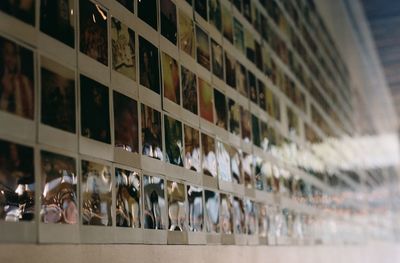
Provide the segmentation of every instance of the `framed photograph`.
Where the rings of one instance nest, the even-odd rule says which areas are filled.
[[[13,114],[20,117],[32,120],[34,119],[34,104],[35,98],[34,85],[35,81],[34,72],[34,57],[33,52],[5,38],[0,37],[0,50],[1,54],[0,59],[0,72],[2,80],[0,84],[0,110],[6,112]]]
[[[76,133],[76,110],[75,75],[74,71],[64,67],[44,57],[41,57],[41,122],[46,125],[71,133]]]
[[[81,188],[82,210],[81,212],[83,225],[112,226],[112,215],[111,211],[112,203],[112,179],[110,166],[104,164],[91,161],[81,160],[82,170],[82,181]]]
[[[136,81],[136,71],[135,36],[135,32],[124,24],[114,17],[112,17],[111,22],[111,32],[112,54],[112,65],[114,70],[120,73],[130,79]]]
[[[79,1],[79,14],[80,32],[80,52],[105,65],[108,66],[108,33],[107,26],[108,12],[99,5],[92,2],[88,0]]]
[[[200,138],[200,134],[198,130],[191,127],[187,125],[184,125],[184,134],[185,150],[184,167],[195,172],[200,172],[201,170],[201,159]]]
[[[269,127],[267,123],[263,121],[260,121],[260,142],[261,148],[265,151],[267,151],[269,147],[270,141],[271,143],[270,138]]]
[[[141,191],[142,182],[140,174],[136,171],[132,170],[127,170],[119,168],[115,168],[116,208],[115,214],[116,226],[118,227],[135,228],[141,228],[142,224],[141,220],[142,208],[142,189]]]
[[[58,1],[44,0],[40,0],[40,30],[44,33],[61,42],[67,45],[72,48],[76,47],[75,46],[75,0],[64,0]]]
[[[245,210],[245,224],[246,234],[250,235],[254,235],[257,234],[257,216],[258,216],[256,203],[254,201],[247,198],[244,200]]]
[[[235,17],[233,20],[233,32],[234,36],[233,38],[234,46],[240,51],[244,54],[246,54],[245,44],[244,37],[244,31],[243,26]]]
[[[213,108],[214,102],[213,93],[213,89],[209,83],[199,77],[198,76],[199,94],[199,101],[200,113],[200,117],[210,122],[210,123],[214,123],[214,119]]]
[[[236,88],[240,94],[244,96],[246,98],[248,98],[248,91],[247,76],[247,71],[245,67],[242,64],[238,63],[238,64],[236,67]]]
[[[169,229],[171,231],[186,231],[187,222],[186,205],[186,193],[185,184],[173,181],[167,181],[167,193],[168,207]]]
[[[251,142],[252,137],[251,136],[251,129],[252,131],[251,122],[251,113],[247,110],[242,107],[240,107],[241,111],[241,132],[243,141],[247,143]]]
[[[220,217],[221,229],[221,233],[226,234],[233,234],[233,205],[232,203],[233,199],[232,195],[228,194],[225,194],[221,193],[220,196]]]
[[[264,159],[258,156],[254,156],[254,171],[255,189],[258,190],[263,191],[267,190],[266,187],[266,179],[267,175],[272,173],[271,166],[269,162],[262,160]]]
[[[260,147],[261,147],[261,142],[260,129],[259,120],[255,115],[251,114],[252,132],[252,141],[255,146]]]
[[[166,215],[167,211],[166,211],[165,188],[165,179],[155,176],[143,175],[144,200],[144,228],[146,229],[163,230],[167,228]]]
[[[230,164],[231,178],[231,182],[235,183],[236,184],[243,184],[244,180],[243,176],[242,163],[242,152],[236,148],[232,146],[226,148],[227,149],[229,154]]]
[[[90,139],[109,144],[111,143],[110,128],[109,96],[109,91],[107,87],[83,75],[80,75],[80,84],[81,106],[81,135]]]
[[[237,63],[234,57],[229,54],[230,53],[225,52],[225,80],[226,84],[235,89],[236,89],[236,84],[237,80],[236,79]]]
[[[139,36],[139,51],[140,73],[140,84],[158,94],[160,94],[160,86],[159,65],[159,60],[158,49],[152,44],[143,37]],[[147,1],[141,1],[144,2],[152,2],[152,0]]]
[[[245,210],[245,206],[242,198],[240,198],[236,196],[234,196],[232,202],[233,222],[234,233],[237,234],[244,234],[246,233]]]
[[[114,139],[115,146],[129,152],[138,153],[139,151],[139,139],[138,116],[138,106],[137,101],[113,90],[114,119],[114,131],[115,141]]]
[[[183,66],[181,66],[182,89],[183,108],[187,110],[196,115],[198,114],[198,99],[197,82],[196,75],[191,71]]]
[[[222,24],[221,9],[221,5],[220,0],[208,0],[209,21],[211,25],[213,25],[220,33],[222,30]]]
[[[269,218],[267,210],[267,205],[266,205],[263,203],[257,203],[257,208],[258,226],[258,233],[260,237],[262,237],[266,238],[268,233],[268,231],[270,224]]]
[[[248,75],[248,81],[247,81],[250,100],[257,105],[258,105],[259,99],[259,94],[257,88],[257,83],[255,75],[250,71],[247,71]]]
[[[253,155],[250,153],[242,152],[240,156],[241,160],[240,161],[243,174],[244,182],[246,188],[249,189],[253,189],[254,187],[255,181],[254,183],[253,160]]]
[[[215,123],[217,127],[219,127],[225,130],[228,130],[228,116],[227,101],[225,95],[221,92],[216,89],[214,89],[214,109],[216,113]]]
[[[202,153],[202,159],[201,157],[203,173],[208,176],[210,176],[215,178],[217,175],[217,161],[215,149],[216,149],[215,144],[215,139],[203,133],[201,133]]]
[[[167,115],[164,115],[164,127],[166,154],[165,159],[167,163],[173,164],[179,166],[183,166],[183,143],[182,124],[181,122]]]
[[[197,62],[202,66],[208,70],[210,70],[210,48],[209,37],[207,33],[197,25],[196,26],[196,46]],[[201,0],[201,2],[205,2],[206,4],[206,1]]]
[[[194,0],[194,8],[197,13],[205,20],[207,21],[207,0]]]
[[[181,10],[179,10],[179,43],[180,49],[186,53],[194,59],[195,57],[196,46],[195,43],[195,28],[194,23],[191,17],[189,17],[186,13]]]
[[[162,130],[161,113],[148,106],[141,104],[141,125],[142,133],[141,131],[142,137],[142,154],[146,156],[161,160],[163,160],[162,135]]]
[[[25,1],[19,1],[5,0],[0,3],[0,11],[1,11],[22,21],[30,25],[35,26],[35,6],[36,2],[35,0]]]
[[[187,204],[188,209],[187,213],[188,219],[188,230],[192,232],[199,232],[203,231],[204,219],[203,196],[203,188],[189,185],[187,187],[187,200],[188,206]]]
[[[206,232],[211,233],[220,233],[220,197],[219,193],[209,190],[204,190],[205,202],[205,228]]]
[[[223,31],[223,35],[229,42],[233,43],[233,18],[231,10],[226,6],[223,3],[221,6],[222,23]]]
[[[232,1],[231,1],[236,9],[241,13],[242,13],[242,12],[243,6],[242,8],[243,2],[242,4],[243,0],[234,0]]]
[[[221,79],[225,78],[224,77],[223,75],[224,71],[223,67],[224,63],[223,58],[223,50],[221,45],[220,45],[212,39],[211,40],[211,45],[212,65],[212,71],[214,75]]]
[[[245,34],[243,35],[245,35],[244,40],[245,38],[245,47],[246,53],[245,51],[246,56],[249,60],[255,64],[255,41],[253,36],[251,32],[247,29],[244,30]]]
[[[259,104],[258,102],[259,107],[265,111],[267,111],[266,91],[266,87],[263,81],[259,79],[257,80],[258,84],[258,90]]]
[[[241,132],[241,116],[240,105],[233,100],[229,98],[228,101],[229,122],[229,132],[237,136],[240,136]]]
[[[144,1],[139,1],[137,2],[138,8],[138,17],[147,24],[155,30],[157,31],[158,29],[158,2],[160,1],[154,0],[148,0]]]
[[[233,182],[232,178],[230,154],[231,146],[222,142],[218,141],[217,140],[216,147],[216,156],[217,166],[218,176],[219,180],[227,182]]]
[[[179,66],[177,61],[166,53],[162,52],[162,77],[164,89],[163,88],[164,97],[177,104],[180,105],[181,101],[180,83],[179,70]]]
[[[134,13],[134,8],[135,0],[117,0],[117,2],[118,2],[128,10],[132,13]]]
[[[40,213],[41,217],[40,221],[47,224],[77,224],[78,221],[79,207],[77,199],[77,188],[78,180],[76,162],[76,160],[72,157],[41,150],[41,182],[42,186],[41,201],[41,209]]]
[[[0,189],[1,193],[0,198],[0,221],[12,222],[31,221],[35,219],[35,190],[34,161],[34,152],[33,148],[7,141],[0,140]]]
[[[160,9],[161,15],[160,13],[161,21],[161,35],[168,39],[172,44],[177,45],[177,16],[176,5],[170,0],[160,0]]]

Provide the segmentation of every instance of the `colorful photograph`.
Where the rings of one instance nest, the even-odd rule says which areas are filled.
[[[198,78],[199,92],[199,99],[200,113],[200,117],[212,123],[214,123],[213,109],[214,102],[213,93],[213,89],[209,83],[200,78]]]
[[[103,164],[82,160],[82,183],[81,188],[82,196],[81,194],[82,202],[82,221],[83,225],[112,226],[111,205],[112,207],[112,180],[110,167]]]
[[[8,0],[2,0],[0,3],[0,11],[1,11],[20,20],[33,26],[35,25],[35,5],[36,1],[34,0],[25,0],[20,1]]]
[[[162,78],[164,87],[163,92],[164,90],[164,97],[177,104],[180,105],[180,86],[179,67],[178,62],[173,58],[167,54],[163,52],[162,53]]]
[[[209,16],[209,20],[210,24],[214,26],[217,30],[221,32],[222,30],[222,24],[221,11],[221,7],[220,0],[208,0]]]
[[[142,154],[149,157],[161,160],[163,160],[162,139],[162,134],[161,113],[154,109],[143,104],[141,104],[141,126],[142,132],[141,130],[142,148]]]
[[[79,19],[80,23],[80,51],[90,57],[108,67],[108,42],[107,19],[108,15],[106,11],[99,5],[92,2],[88,0],[79,1],[79,7],[80,15]]]
[[[6,141],[0,140],[0,220],[11,222],[28,221],[33,221],[35,214],[35,187],[34,164],[34,153],[33,148]]]
[[[168,207],[169,229],[171,231],[186,231],[186,222],[187,218],[186,209],[186,198],[185,185],[174,181],[167,181],[167,191]]]
[[[225,78],[226,84],[235,89],[236,87],[236,81],[237,83],[236,75],[237,67],[237,63],[234,57],[229,54],[230,53],[225,52]]]
[[[41,222],[59,224],[77,224],[78,222],[79,206],[77,202],[77,187],[78,181],[76,165],[76,161],[74,158],[41,150],[41,182],[42,186],[41,205],[41,209],[40,213],[41,217]]]
[[[170,0],[160,0],[161,22],[161,34],[166,38],[173,44],[176,45],[177,43],[177,18],[176,5]]]
[[[227,101],[225,95],[221,92],[216,89],[214,89],[214,109],[216,113],[215,123],[217,127],[224,128],[222,129],[228,130],[228,116]]]
[[[75,80],[75,74],[73,71],[43,57],[42,56],[41,61],[41,123],[69,132],[74,133],[76,132],[76,123]]]
[[[114,70],[135,81],[136,81],[136,66],[135,43],[135,32],[119,21],[113,17],[111,21],[111,32],[112,54],[112,64]]]
[[[176,120],[171,117],[164,115],[164,127],[166,154],[165,158],[167,163],[173,164],[179,166],[183,166],[183,143],[182,124],[180,121]]]
[[[196,46],[197,58],[197,62],[205,68],[209,70],[210,70],[210,47],[208,34],[204,31],[197,25],[196,26],[196,41],[197,45]]]
[[[203,197],[203,190],[201,187],[197,187],[189,185],[187,187],[187,194],[188,210],[187,214],[188,218],[188,230],[192,232],[201,232],[203,229],[204,220]]]
[[[153,29],[157,31],[158,27],[158,18],[157,20],[158,14],[158,0],[147,0],[143,1],[139,1],[137,2],[138,8],[138,17],[143,21],[153,28]]]
[[[160,94],[160,86],[159,65],[159,59],[158,50],[155,46],[145,39],[139,36],[139,46],[140,80],[140,84],[158,94]],[[147,2],[146,0],[141,2]]]
[[[124,149],[129,152],[138,153],[139,151],[139,139],[138,116],[138,106],[136,101],[124,95],[114,91],[113,94],[114,116],[115,143],[115,147]]]
[[[223,31],[223,35],[229,42],[233,43],[233,20],[232,13],[229,8],[222,4],[221,7],[222,21]]]
[[[165,223],[166,215],[165,186],[164,179],[158,177],[152,176],[144,175],[143,179],[144,197],[144,229],[150,229],[161,230],[166,229],[166,221]]]
[[[220,198],[219,193],[213,192],[215,191],[206,190],[204,191],[205,201],[205,228],[208,233],[219,233],[220,231]]]
[[[241,129],[242,139],[247,143],[251,142],[251,113],[247,110],[245,110],[242,106],[241,109]]]
[[[267,207],[266,205],[262,203],[258,203],[257,205],[258,209],[257,208],[258,226],[258,232],[259,236],[264,237],[264,238],[267,237],[269,227],[270,221],[269,223],[269,218],[267,214]]]
[[[201,135],[202,151],[202,159],[201,157],[203,173],[208,176],[215,177],[217,176],[217,163],[215,147],[215,139],[207,135],[202,133]]]
[[[139,173],[135,171],[131,171],[118,168],[115,168],[115,174],[116,206],[116,226],[120,227],[137,228],[141,227],[141,180]]]
[[[34,61],[33,52],[18,45],[10,40],[0,37],[0,72],[1,76],[0,89],[0,110],[25,118],[30,119],[34,119],[34,85],[35,81],[34,76]]]
[[[229,98],[228,102],[229,122],[229,132],[237,136],[240,136],[241,128],[240,129],[241,118],[240,105],[233,100]]]
[[[197,172],[201,172],[201,159],[200,138],[200,134],[198,130],[186,125],[184,125],[184,131],[185,151],[184,168]]]
[[[255,42],[254,38],[252,34],[249,30],[246,29],[244,30],[245,34],[245,48],[246,52],[245,53],[247,58],[254,63],[255,63]]]
[[[193,58],[195,58],[195,53],[196,49],[195,42],[195,35],[194,28],[195,30],[194,24],[192,19],[188,16],[181,9],[179,12],[179,45],[181,50],[182,50]]]
[[[287,107],[288,128],[290,134],[293,135],[299,135],[299,121],[298,116],[291,108]]]
[[[216,76],[221,79],[223,79],[223,72],[224,74],[223,67],[224,64],[223,59],[223,50],[221,46],[222,45],[220,45],[212,39],[211,40],[211,45],[212,65],[212,71],[214,74]]]
[[[233,199],[230,194],[221,194],[220,203],[220,212],[221,232],[224,234],[233,234],[233,213],[232,215],[233,209],[232,203]]]
[[[80,78],[81,110],[81,132],[82,136],[105,143],[111,143],[110,128],[109,96],[109,88],[85,76],[81,75]]]
[[[187,69],[183,66],[181,66],[182,88],[182,92],[183,108],[191,112],[196,115],[198,114],[198,98],[197,85],[196,76],[194,73]]]

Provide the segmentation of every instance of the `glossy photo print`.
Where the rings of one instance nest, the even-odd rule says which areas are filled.
[[[144,199],[144,229],[150,229],[161,230],[166,229],[167,226],[165,221],[166,219],[166,211],[165,188],[165,184],[164,179],[158,177],[152,176],[144,175],[143,179]]]
[[[143,1],[137,1],[138,11],[138,17],[155,30],[157,31],[158,27],[158,0],[147,0]]]
[[[8,0],[2,0],[0,3],[0,11],[1,11],[22,21],[30,25],[34,26],[35,24],[35,5],[37,0],[25,0],[20,1]]]
[[[42,57],[41,62],[41,122],[46,125],[72,133],[76,133],[76,119],[75,74],[73,71]]]
[[[228,129],[228,114],[227,103],[225,95],[221,92],[216,89],[214,89],[214,109],[216,114],[215,122],[216,126],[226,130]]]
[[[158,94],[160,94],[160,87],[159,64],[159,59],[158,50],[155,46],[145,39],[140,36],[139,39],[139,46],[140,80],[140,84]]]
[[[233,214],[233,219],[234,233],[237,234],[245,234],[246,229],[245,220],[245,209],[243,199],[240,198],[235,196],[233,199],[232,204],[233,210],[232,208]]]
[[[177,12],[176,5],[170,0],[160,0],[160,6],[161,28],[161,35],[168,39],[172,44],[176,45],[177,43]]]
[[[220,197],[219,193],[213,191],[207,190],[204,191],[205,203],[205,228],[206,232],[211,233],[219,233],[220,231]]]
[[[165,158],[167,163],[173,164],[179,166],[183,166],[183,143],[182,126],[181,122],[171,117],[164,115],[164,127],[166,155]]]
[[[207,0],[193,0],[194,2],[194,8],[198,15],[200,15],[203,19],[207,21]]]
[[[231,180],[232,182],[238,184],[243,184],[243,180],[242,159],[242,154],[240,150],[233,146],[229,146],[231,147],[227,147],[227,148],[229,155],[230,162]]]
[[[141,178],[138,172],[116,168],[115,171],[115,179],[116,201],[116,226],[120,227],[139,228],[141,227],[141,201],[141,197],[142,193],[141,186]]]
[[[44,33],[58,40],[72,48],[76,47],[75,46],[75,17],[74,0],[62,0],[58,1],[48,0],[40,0],[40,30]]]
[[[223,72],[224,74],[223,65],[224,65],[223,58],[223,50],[221,45],[220,45],[212,39],[211,40],[211,45],[212,65],[212,71],[214,75],[221,79],[223,79]]]
[[[110,127],[109,97],[109,91],[107,87],[85,76],[81,75],[80,78],[81,110],[81,132],[82,136],[105,143],[111,144]]]
[[[233,100],[229,98],[228,101],[229,124],[229,132],[237,136],[240,136],[241,130],[240,123],[241,125],[241,118],[240,105]]]
[[[201,65],[208,70],[210,70],[210,48],[209,37],[207,33],[197,25],[196,26],[196,41],[197,45],[196,46],[197,62]]]
[[[134,13],[134,8],[135,0],[117,0],[117,2],[118,2],[128,10],[132,13]]]
[[[142,132],[141,130],[142,148],[142,154],[146,156],[161,160],[163,160],[162,136],[162,132],[161,113],[153,108],[141,104],[141,126]]]
[[[259,94],[258,92],[256,78],[254,74],[250,71],[247,72],[248,79],[247,81],[249,94],[250,100],[257,105],[258,105],[259,97],[258,99]]]
[[[35,214],[35,187],[34,164],[34,153],[33,148],[6,141],[0,140],[0,221],[16,222],[23,221],[33,221]]]
[[[34,59],[33,52],[18,45],[10,40],[0,37],[0,72],[1,76],[0,89],[0,110],[16,115],[20,117],[33,120],[34,116],[34,85],[35,81],[34,74]]]
[[[198,78],[199,92],[199,99],[200,113],[200,117],[212,123],[214,122],[213,107],[214,102],[213,93],[213,88],[204,80],[200,78]]]
[[[183,66],[181,66],[182,89],[182,93],[183,107],[185,109],[196,115],[198,114],[198,101],[197,80],[196,75],[191,71]]]
[[[251,200],[246,198],[244,202],[245,208],[245,224],[246,234],[251,235],[253,235],[257,233],[257,207],[254,201]]]
[[[138,116],[138,106],[137,101],[115,91],[113,91],[114,118],[114,125],[115,147],[124,149],[129,152],[138,153],[139,151],[139,139]]]
[[[242,152],[240,156],[241,160],[241,168],[242,170],[245,187],[249,189],[253,189],[254,187],[254,182],[253,159],[253,155],[245,152]]]
[[[248,110],[244,109],[241,106],[241,132],[243,141],[247,143],[251,142],[252,137],[251,136],[251,114]]]
[[[244,32],[243,26],[235,17],[233,21],[234,45],[235,47],[244,54],[246,54],[245,51]]]
[[[261,142],[260,129],[259,120],[256,116],[252,114],[251,117],[252,125],[252,141],[255,146],[261,147]]]
[[[79,18],[80,28],[80,51],[90,57],[107,66],[108,66],[108,40],[107,19],[108,15],[106,11],[99,5],[92,2],[88,0],[80,0],[79,3],[79,8],[80,14]]]
[[[188,212],[187,210],[188,224],[188,230],[192,232],[200,232],[203,230],[204,220],[203,197],[203,190],[201,187],[197,187],[188,185],[187,188],[187,204]]]
[[[77,186],[78,182],[76,162],[74,158],[58,154],[45,151],[41,151],[41,188],[42,192],[41,197],[41,211],[40,209],[41,222],[59,224],[74,224],[78,223],[79,206],[77,202]]]
[[[186,53],[194,59],[195,57],[196,46],[195,41],[195,34],[194,30],[195,28],[193,20],[184,12],[181,10],[179,10],[179,45],[180,49]]]
[[[200,134],[198,130],[191,127],[187,125],[184,125],[184,139],[185,145],[184,166],[185,168],[196,172],[201,172],[201,159],[200,138]]]
[[[236,67],[236,88],[238,92],[246,98],[248,98],[248,91],[247,76],[247,71],[245,67],[242,64],[238,63]]]
[[[215,139],[207,135],[202,133],[201,135],[202,153],[202,159],[201,157],[203,173],[208,176],[214,177],[214,179],[217,175],[217,161],[216,156]]]
[[[266,91],[266,87],[263,81],[262,81],[258,79],[258,89],[259,103],[259,107],[265,111],[267,111]]]
[[[223,4],[221,6],[222,22],[223,32],[223,36],[231,43],[233,43],[233,19],[231,10]]]
[[[181,98],[180,88],[179,66],[177,61],[166,53],[162,52],[162,76],[164,97],[177,104],[180,105]]]
[[[237,63],[234,57],[229,54],[230,53],[225,52],[225,80],[226,84],[235,89],[236,89],[236,81],[237,83],[236,77]]]
[[[112,226],[111,208],[112,204],[112,180],[110,167],[106,165],[90,161],[82,160],[82,181],[81,188],[82,210],[81,212],[83,225]]]
[[[222,30],[222,24],[221,9],[221,5],[220,0],[208,0],[209,19],[210,24],[214,26],[217,30],[221,32]]]
[[[221,194],[220,197],[220,214],[221,232],[224,234],[233,234],[233,210],[232,203],[233,197],[229,194]]]
[[[179,183],[174,181],[167,181],[167,191],[168,207],[169,229],[171,231],[186,231],[187,220],[186,201],[186,197],[185,186],[183,183]]]
[[[114,70],[118,72],[132,80],[136,81],[136,66],[135,43],[135,32],[122,23],[114,17],[111,20],[111,33],[112,55],[112,65]]]
[[[222,142],[218,141],[217,140],[216,147],[216,152],[217,168],[219,181],[220,180],[227,182],[232,182],[231,165],[230,154],[231,146]]]

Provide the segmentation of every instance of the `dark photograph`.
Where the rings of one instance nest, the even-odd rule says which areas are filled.
[[[36,0],[21,0],[17,1],[13,0],[2,0],[0,3],[0,11],[4,11],[3,12],[20,20],[33,26],[35,25],[35,4]]]
[[[261,142],[260,129],[259,120],[256,116],[252,114],[251,116],[252,120],[252,136],[253,144],[259,147],[261,146]]]
[[[197,187],[188,185],[187,188],[187,194],[188,210],[187,214],[188,218],[188,230],[192,232],[201,232],[203,229],[204,220],[203,197],[203,190],[201,187]]]
[[[0,72],[1,76],[0,91],[0,110],[25,118],[30,119],[34,119],[34,59],[32,51],[26,49],[4,38],[0,37]]]
[[[204,191],[205,201],[205,228],[208,233],[219,233],[220,231],[220,197],[219,193],[213,192],[215,191],[206,190]]]
[[[194,0],[194,4],[195,10],[201,17],[207,21],[207,0]]]
[[[134,4],[135,0],[117,0],[117,2],[118,2],[128,10],[133,13],[134,13]]]
[[[183,66],[181,66],[182,89],[183,108],[191,112],[196,115],[198,114],[198,96],[197,85],[196,76],[194,73],[187,69]]]
[[[42,57],[41,62],[41,123],[69,132],[74,133],[76,132],[75,91],[75,76],[74,72]]]
[[[42,187],[41,204],[41,221],[45,223],[68,224],[74,224],[78,223],[78,215],[79,213],[77,199],[77,186],[78,180],[77,175],[76,162],[74,158],[61,155],[45,151],[41,151],[41,183]]]
[[[216,113],[216,115],[215,122],[216,126],[222,128],[226,130],[228,129],[228,114],[227,103],[225,95],[216,89],[214,89],[214,109]]]
[[[34,164],[34,153],[33,148],[24,146],[6,141],[0,140],[0,220],[11,222],[30,221],[34,219],[35,209],[35,187]]]
[[[217,175],[217,163],[216,158],[215,143],[215,139],[205,134],[201,133],[202,155],[201,162],[202,160],[202,166],[203,172],[204,174],[212,177],[216,177]]]
[[[177,104],[180,105],[180,86],[179,67],[178,62],[173,58],[166,53],[162,52],[162,77],[163,85],[164,97]]]
[[[145,39],[139,36],[139,53],[140,59],[139,57],[140,69],[140,84],[159,94],[160,94],[160,87],[159,64],[159,59],[158,50],[155,46]]]
[[[195,58],[196,45],[195,44],[195,31],[194,33],[195,28],[193,20],[188,16],[181,10],[179,10],[179,45],[181,50],[182,50],[193,58]]]
[[[220,45],[212,39],[211,41],[211,45],[212,65],[212,71],[214,74],[216,76],[221,79],[223,79],[223,72],[224,74],[223,67],[224,63],[223,62],[223,50],[221,46],[222,45]]]
[[[229,54],[230,53],[225,52],[225,78],[226,84],[233,88],[236,88],[236,77],[237,63],[234,57]]]
[[[233,234],[233,216],[232,211],[233,213],[232,201],[233,197],[229,194],[221,194],[220,197],[220,214],[221,232],[224,234]]]
[[[82,183],[81,187],[82,209],[82,221],[83,225],[110,226],[112,225],[112,217],[111,213],[112,199],[112,181],[110,167],[103,164],[82,160]]]
[[[74,39],[75,40],[74,34],[75,32],[75,19],[74,0],[62,0],[58,1],[50,0],[41,0],[40,7],[40,30],[50,36],[56,39],[73,48],[75,47]]]
[[[144,229],[152,229],[161,230],[166,229],[166,224],[165,220],[166,212],[165,187],[164,179],[159,178],[159,177],[144,175],[143,179],[144,197]]]
[[[81,75],[80,78],[81,110],[81,132],[82,136],[105,143],[111,144],[110,127],[109,98],[109,91],[107,87],[85,76]]]
[[[196,45],[197,55],[197,62],[204,67],[209,70],[210,70],[210,47],[208,34],[204,31],[198,26],[196,24],[196,39],[197,47]]]
[[[251,142],[251,113],[247,110],[246,110],[241,107],[241,129],[242,139],[247,143]]]
[[[242,152],[241,155],[241,165],[245,187],[249,189],[253,189],[254,187],[254,182],[253,163],[253,155],[245,152]]]
[[[146,156],[161,160],[163,160],[162,143],[162,133],[161,114],[160,112],[142,104],[141,105],[141,125],[142,133],[141,131],[142,147],[142,154]]]
[[[247,75],[247,71],[245,67],[242,64],[238,63],[238,64],[236,67],[236,88],[240,94],[247,98],[248,98],[248,94]]]
[[[167,181],[167,193],[168,207],[169,229],[171,231],[186,231],[187,210],[186,209],[186,197],[185,186],[183,183],[179,183],[174,181]]]
[[[139,141],[138,118],[138,106],[136,101],[124,95],[114,91],[113,94],[114,116],[115,143],[115,147],[124,149],[129,152],[139,153],[138,139]]]
[[[241,128],[240,129],[241,118],[240,105],[233,100],[229,98],[228,103],[229,123],[229,132],[237,136],[240,136]]]
[[[116,225],[119,227],[140,228],[141,226],[141,180],[140,176],[137,172],[116,168],[115,170],[116,190]]]
[[[222,24],[221,9],[221,5],[220,0],[208,0],[209,8],[209,20],[210,24],[214,26],[217,30],[221,32],[222,30]]]
[[[177,43],[177,12],[176,5],[170,0],[160,0],[161,22],[161,34],[173,44],[176,45]]]
[[[136,66],[135,43],[135,32],[122,23],[120,21],[113,17],[111,21],[111,32],[112,54],[112,65],[114,70],[118,72],[135,81],[136,81]]]
[[[158,29],[158,18],[157,20],[158,12],[158,0],[146,0],[144,1],[138,1],[137,6],[138,4],[138,17],[150,26],[155,30],[157,31]]]
[[[166,154],[165,159],[166,157],[166,162],[179,166],[183,166],[183,139],[182,124],[180,121],[176,120],[171,117],[164,115],[164,128],[165,140]]]
[[[79,1],[80,6],[79,7],[80,15],[79,19],[80,23],[80,51],[90,57],[107,66],[108,66],[108,42],[107,19],[108,15],[106,11],[101,7],[97,4],[95,4],[88,0]]]
[[[201,170],[201,159],[200,138],[200,134],[198,130],[186,125],[184,125],[184,135],[185,147],[184,166],[185,168],[196,172],[200,172]]]
[[[233,43],[233,19],[231,10],[223,4],[221,5],[222,21],[223,31],[223,35],[229,42]]]
[[[248,86],[248,92],[249,90],[250,99],[253,103],[258,104],[258,98],[259,94],[258,94],[256,78],[254,74],[250,71],[248,71],[248,82],[247,80]]]

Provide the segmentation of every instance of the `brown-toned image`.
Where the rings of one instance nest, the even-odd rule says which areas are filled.
[[[226,84],[233,88],[236,88],[236,80],[237,82],[236,75],[236,71],[238,66],[235,58],[229,54],[230,53],[225,52],[225,78]]]
[[[235,17],[233,21],[234,45],[235,47],[244,54],[246,54],[245,44],[244,35],[243,26]]]
[[[220,201],[220,214],[221,232],[224,234],[233,234],[233,219],[232,208],[233,210],[232,203],[232,196],[229,194],[221,194]]]
[[[214,89],[214,109],[216,113],[215,123],[216,125],[217,126],[226,130],[228,129],[228,120],[227,103],[225,95],[221,92],[216,89]]]
[[[238,63],[238,64],[236,67],[236,88],[240,94],[247,98],[248,97],[248,93],[247,76],[247,71],[245,67],[242,64]]]
[[[214,26],[217,30],[221,32],[222,28],[221,8],[221,5],[220,0],[208,0],[209,19],[210,24]]]
[[[196,26],[196,40],[197,46],[196,44],[197,56],[197,62],[204,67],[209,70],[210,70],[210,47],[208,34],[197,25]]]
[[[258,98],[259,96],[257,88],[257,84],[255,75],[250,71],[247,72],[248,77],[248,81],[247,81],[250,100],[256,104],[258,104],[259,98]]]
[[[212,123],[214,122],[213,107],[214,103],[213,92],[213,88],[204,80],[200,78],[198,78],[199,92],[199,97],[200,115],[202,118]]]
[[[144,229],[152,229],[159,230],[166,229],[166,211],[165,188],[165,180],[159,177],[153,176],[144,175],[143,178],[144,200]]]
[[[196,172],[200,172],[201,170],[201,159],[200,138],[200,134],[198,130],[186,125],[184,125],[184,137],[185,147],[184,166],[185,168]]]
[[[212,64],[212,71],[218,78],[223,79],[223,72],[224,74],[223,67],[224,63],[223,62],[223,50],[221,46],[222,45],[220,45],[212,39],[211,40],[211,44]]]
[[[108,15],[106,11],[99,5],[92,2],[88,0],[79,1],[79,7],[80,15],[79,19],[80,23],[80,51],[90,57],[107,66],[108,66],[108,42],[107,19]]]
[[[229,8],[222,4],[221,7],[222,20],[223,32],[223,36],[227,39],[232,43],[233,43],[233,20],[232,13]]]
[[[120,21],[113,17],[111,21],[111,32],[112,54],[112,65],[114,70],[120,73],[133,80],[136,80],[136,66],[135,43],[135,32],[122,23]]]
[[[182,50],[192,57],[195,58],[196,45],[195,44],[195,34],[194,29],[195,29],[193,20],[184,12],[181,9],[179,12],[179,46],[181,50]]]
[[[139,46],[140,80],[140,84],[159,94],[160,94],[160,86],[159,65],[159,61],[158,48],[156,47],[144,38],[139,35]]]
[[[202,133],[201,135],[202,153],[202,159],[201,157],[203,173],[206,175],[214,177],[218,176],[217,175],[217,167],[216,154],[215,143],[215,139],[207,135]]]
[[[246,142],[251,142],[251,113],[247,110],[241,107],[241,129],[242,139]]]
[[[141,104],[141,126],[142,132],[141,130],[142,148],[142,154],[146,156],[161,160],[163,160],[162,139],[162,133],[161,114],[160,112],[150,107]]]
[[[196,75],[188,69],[187,69],[183,66],[181,66],[182,88],[182,95],[183,105],[184,109],[185,109],[197,115],[198,113],[198,101],[197,80]]]
[[[3,12],[20,20],[33,26],[35,25],[35,5],[37,0],[21,0],[17,1],[11,0],[2,0],[0,3],[0,11],[4,11]]]
[[[241,129],[240,126],[241,122],[241,118],[240,105],[233,100],[229,98],[228,102],[229,122],[229,132],[235,135],[240,136]]]
[[[18,45],[10,40],[0,37],[0,76],[1,80],[0,85],[0,110],[28,119],[33,119],[34,115],[34,61],[33,52]]]
[[[289,133],[292,134],[299,135],[299,123],[298,116],[291,108],[287,107],[287,111],[288,125]]]
[[[253,155],[245,152],[244,151],[241,155],[241,165],[243,174],[244,182],[246,188],[250,189],[254,188],[255,181],[254,177],[253,166]]]
[[[175,119],[164,114],[164,128],[165,140],[166,162],[172,164],[179,166],[183,166],[183,141],[182,122]]]
[[[177,20],[176,5],[170,0],[160,0],[160,9],[161,15],[160,13],[161,21],[161,34],[166,38],[173,44],[176,45],[177,43]]]
[[[135,100],[128,97],[115,91],[113,93],[114,117],[115,143],[115,147],[121,148],[129,152],[139,153],[138,139],[139,141],[138,118],[138,108],[137,103]]]
[[[164,87],[163,92],[164,90],[164,97],[179,105],[180,105],[180,88],[179,67],[178,62],[173,58],[167,54],[163,52],[162,55],[162,78]]]
[[[187,220],[186,201],[186,193],[184,184],[173,181],[167,181],[167,193],[168,207],[169,229],[171,231],[186,231]]]

